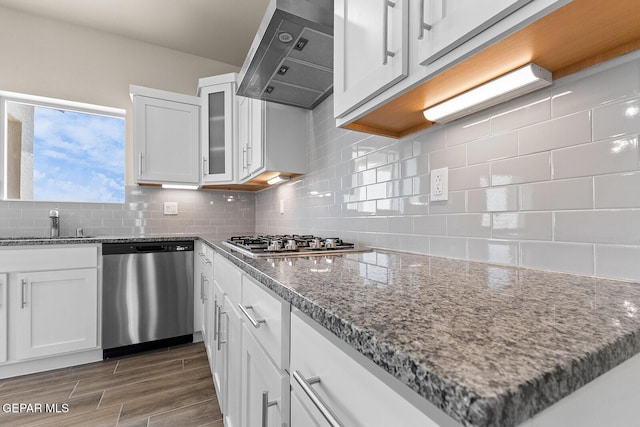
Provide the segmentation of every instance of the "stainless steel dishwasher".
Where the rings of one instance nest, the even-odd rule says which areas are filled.
[[[193,341],[193,241],[161,241],[163,242],[103,243],[102,321],[102,338],[103,356],[106,358],[162,346],[174,345]]]

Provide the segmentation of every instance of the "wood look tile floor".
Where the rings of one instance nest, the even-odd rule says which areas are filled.
[[[204,346],[201,342],[162,350],[157,350],[95,363],[36,374],[0,380],[0,426],[10,426],[132,426],[192,426],[223,427],[222,417],[215,392]],[[34,412],[12,413],[7,411],[6,404],[32,403]],[[57,404],[60,413],[47,413],[45,404]],[[68,405],[68,412],[63,413],[63,404]],[[42,404],[42,410],[38,410],[35,404]]]

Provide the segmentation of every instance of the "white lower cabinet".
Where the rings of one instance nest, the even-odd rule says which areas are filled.
[[[13,298],[14,308],[12,319],[12,328],[15,333],[15,355],[18,360],[59,354],[96,347],[97,343],[97,310],[98,288],[96,269],[81,269],[77,270],[46,271],[17,274],[17,288]]]
[[[224,300],[224,304],[225,308],[224,312],[221,332],[222,338],[225,342],[222,349],[226,350],[226,375],[225,377],[227,381],[224,410],[224,423],[225,427],[236,427],[240,425],[241,413],[241,387],[240,374],[242,365],[241,340],[241,327],[242,329],[241,315],[237,308],[237,303],[234,304],[226,294]]]
[[[0,363],[6,362],[7,358],[7,325],[8,309],[7,311],[8,299],[7,301],[8,293],[7,291],[8,287],[8,279],[7,274],[0,274],[0,318],[3,326],[0,326]]]
[[[97,355],[102,356],[99,345],[99,314],[98,247],[92,245],[69,247],[12,247],[0,249],[0,323],[0,378],[24,374],[96,360]]]
[[[212,290],[212,297],[213,303],[207,305],[211,308],[212,324],[213,326],[209,337],[211,369],[214,383],[219,400],[219,404],[222,412],[226,412],[227,394],[227,376],[228,354],[226,345],[227,341],[225,334],[226,312],[229,309],[225,303],[223,291],[214,279]]]
[[[275,427],[286,425],[288,418],[287,412],[289,407],[288,402],[288,376],[274,365],[249,329],[253,326],[246,323],[242,327],[242,356],[241,379],[242,399],[241,403],[242,411],[242,427],[264,426]]]
[[[322,426],[336,425],[370,427],[403,426],[438,426],[435,422],[429,418],[379,378],[324,336],[308,322],[314,322],[295,309],[291,316],[291,364],[290,368],[291,380],[291,427]],[[338,424],[329,422],[329,419],[337,420]]]

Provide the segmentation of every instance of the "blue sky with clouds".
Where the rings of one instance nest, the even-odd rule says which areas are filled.
[[[34,200],[94,202],[124,202],[124,155],[125,123],[124,119],[41,107],[36,107],[34,114]]]

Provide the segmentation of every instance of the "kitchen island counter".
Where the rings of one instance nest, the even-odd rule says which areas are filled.
[[[640,284],[381,250],[337,256],[303,256],[279,258],[250,258],[217,242],[206,240],[217,252],[437,407],[463,425],[484,426],[510,426],[519,424],[640,351],[640,325],[637,310],[640,305]]]

